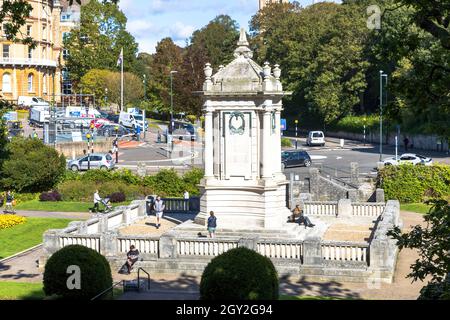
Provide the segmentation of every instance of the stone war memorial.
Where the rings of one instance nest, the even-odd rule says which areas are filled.
[[[287,190],[289,183],[281,168],[281,147],[280,114],[282,110],[282,98],[290,93],[284,92],[280,81],[282,73],[278,65],[271,65],[267,62],[261,67],[254,60],[243,28],[234,54],[235,59],[226,66],[220,66],[215,73],[210,64],[206,64],[203,90],[195,93],[202,97],[205,117],[205,132],[204,153],[205,175],[200,184],[201,193],[200,208],[196,213],[166,211],[165,217],[171,226],[155,230],[150,221],[154,221],[144,200],[137,200],[110,213],[97,215],[86,221],[72,223],[65,229],[47,231],[44,235],[44,255],[39,262],[43,263],[55,252],[66,245],[79,244],[92,248],[106,257],[115,271],[123,264],[130,245],[135,245],[141,254],[137,266],[153,274],[164,273],[200,275],[211,259],[232,248],[247,247],[271,259],[280,276],[307,277],[318,280],[392,283],[398,251],[395,241],[386,235],[387,231],[395,226],[401,226],[398,201],[360,202],[345,198],[334,201],[312,201],[312,197],[306,197],[298,203],[315,226],[309,229],[296,223],[288,223],[288,217],[291,213],[288,207]],[[214,211],[217,218],[216,238],[207,238],[206,223],[210,211]]]

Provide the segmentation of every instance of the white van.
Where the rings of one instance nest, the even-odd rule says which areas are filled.
[[[119,117],[119,124],[124,126],[125,127],[130,128],[134,128],[133,129],[139,126],[142,130],[143,126],[143,116],[139,114],[132,113],[121,111]],[[148,123],[145,119],[145,130],[149,129],[148,128]]]
[[[308,136],[306,142],[308,146],[318,145],[323,146],[325,146],[325,137],[323,132],[321,131],[310,131],[308,134]]]
[[[29,96],[19,96],[18,99],[17,103],[19,106],[32,108],[37,106],[50,107],[50,104],[46,101],[43,99],[39,97]]]

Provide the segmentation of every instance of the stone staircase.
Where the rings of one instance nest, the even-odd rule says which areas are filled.
[[[281,229],[243,229],[235,230],[224,228],[218,228],[215,233],[216,238],[234,240],[249,237],[253,237],[258,236],[262,239],[267,240],[303,240],[308,237],[321,237],[328,228],[329,224],[313,217],[311,220],[316,225],[312,228],[305,228],[302,224],[301,226],[297,223],[285,223]],[[209,234],[205,227],[194,223],[193,221],[189,220],[172,229],[178,237],[198,238],[203,237],[209,237]]]

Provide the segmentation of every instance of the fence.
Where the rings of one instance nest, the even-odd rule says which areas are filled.
[[[159,242],[159,237],[117,237],[118,246],[117,247],[119,252],[124,253],[129,251],[131,245],[134,245],[137,250],[141,253],[146,254],[146,253],[151,254],[158,254]]]
[[[308,202],[304,202],[304,206],[303,208],[305,215],[317,215],[336,216],[338,213],[338,205],[337,201],[327,201],[323,202],[317,201],[310,201]]]
[[[201,239],[203,240],[195,239],[177,239],[177,243],[176,247],[178,255],[185,256],[190,256],[188,255],[197,256],[217,256],[231,249],[238,247],[238,240],[231,240]]]
[[[94,250],[98,252],[100,252],[100,236],[96,236],[70,235],[62,235],[59,239],[59,244],[60,248],[62,248],[69,245],[81,245],[89,248]]]
[[[352,261],[366,262],[368,265],[368,256],[369,244],[365,243],[343,242],[321,242],[322,255],[325,260]]]
[[[261,241],[257,243],[256,251],[262,255],[269,258],[286,259],[291,259],[300,260],[303,254],[303,249],[302,242],[296,241],[292,241],[288,242],[284,241]]]
[[[377,217],[381,215],[385,209],[386,204],[384,203],[352,203],[352,212],[353,216],[375,217]]]

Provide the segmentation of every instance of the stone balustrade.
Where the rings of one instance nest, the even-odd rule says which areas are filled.
[[[324,259],[327,260],[350,261],[355,261],[364,262],[368,264],[368,260],[369,244],[367,243],[345,242],[341,242],[327,241],[321,243],[322,253]]]
[[[305,215],[330,216],[335,216],[337,215],[338,203],[337,201],[307,201],[309,202],[304,202],[303,210],[304,210]]]
[[[81,245],[89,248],[94,250],[98,252],[100,252],[100,235],[96,235],[86,236],[78,235],[64,234],[59,237],[59,247],[62,248],[69,245]]]
[[[358,203],[352,203],[352,215],[354,216],[367,217],[376,217],[380,216],[383,212],[385,208],[386,204],[384,203],[372,203],[368,202],[364,203],[360,203],[356,202]]]
[[[257,244],[256,251],[262,255],[269,258],[280,259],[291,259],[300,260],[303,254],[302,250],[303,250],[302,242],[296,241],[287,241],[283,240],[275,241],[266,240],[264,241],[258,241]]]
[[[159,250],[159,237],[146,237],[124,236],[117,237],[118,248],[118,252],[125,253],[129,251],[131,245],[134,245],[139,252],[143,254],[158,254]]]
[[[190,239],[187,238],[183,239],[176,239],[176,246],[177,254],[181,256],[217,256],[231,249],[238,247],[238,241],[233,240],[203,239]]]

